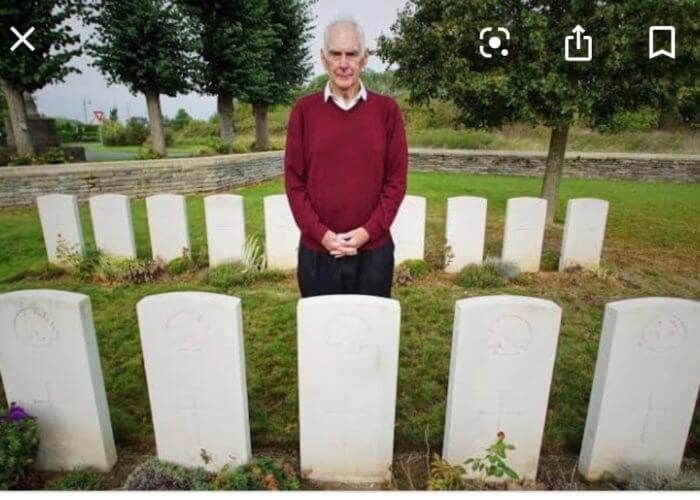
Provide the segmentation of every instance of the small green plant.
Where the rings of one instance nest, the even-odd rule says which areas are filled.
[[[218,474],[213,483],[213,489],[218,490],[300,490],[299,478],[292,467],[288,464],[270,457],[262,456],[245,465],[235,468],[225,465]]]
[[[12,402],[9,409],[0,412],[0,490],[5,490],[19,486],[28,475],[34,463],[39,444],[36,419],[25,412],[22,407]]]
[[[59,235],[56,251],[57,258],[62,265],[66,267],[69,272],[76,275],[82,279],[88,279],[92,274],[100,259],[100,255],[97,250],[88,248],[85,253],[81,253],[79,245],[77,244],[70,245]]]
[[[31,155],[25,155],[17,154],[11,156],[7,162],[8,166],[19,166],[30,165],[33,163],[33,159]]]
[[[413,282],[414,280],[419,279],[427,274],[429,270],[426,262],[421,259],[410,259],[402,262],[396,267],[394,279],[395,283],[400,286],[407,285]]]
[[[213,475],[203,468],[188,468],[169,462],[161,461],[153,457],[134,469],[128,477],[124,485],[124,489],[129,490],[211,490],[211,480]]]
[[[514,480],[520,479],[518,474],[511,468],[505,462],[507,450],[514,450],[515,446],[505,443],[505,434],[499,430],[497,437],[497,441],[485,450],[487,452],[483,457],[477,458],[470,458],[465,461],[465,465],[471,465],[472,471],[480,473],[479,488],[483,489],[488,478],[500,478],[506,476]]]
[[[71,160],[70,156],[66,154],[64,150],[60,148],[50,148],[45,152],[37,157],[33,159],[33,163],[38,164],[57,164],[66,163]]]
[[[490,259],[486,259],[482,265],[472,264],[466,266],[459,272],[455,278],[455,284],[465,288],[491,288],[500,287],[505,284],[504,271],[497,261]]]
[[[189,271],[194,270],[196,266],[194,262],[190,256],[188,248],[182,248],[182,257],[174,259],[168,262],[165,267],[168,273],[172,275],[179,275]]]
[[[246,268],[240,263],[232,263],[230,264],[222,264],[210,269],[207,273],[207,283],[213,286],[224,289],[239,286],[247,286],[251,284],[253,279],[253,273],[246,272]]]
[[[253,273],[261,271],[266,268],[266,258],[263,246],[257,236],[251,234],[246,239],[242,255],[241,262],[247,273]]]
[[[138,153],[135,158],[137,160],[154,160],[166,158],[166,156],[155,152],[150,149],[147,149],[146,151]]]
[[[151,282],[158,278],[166,270],[162,260],[158,259],[152,261],[139,259],[126,259],[109,256],[101,256],[94,270],[95,279],[102,282],[111,283],[130,283],[137,284]]]
[[[465,471],[464,467],[457,465],[453,466],[437,454],[435,454],[430,466],[430,472],[426,486],[428,490],[437,490],[446,491],[465,490],[467,486],[466,480],[464,478]]]
[[[60,490],[64,491],[79,490],[102,490],[106,489],[105,484],[105,479],[103,475],[97,472],[89,470],[77,469],[68,472],[53,480],[46,484],[45,489],[50,490]]]

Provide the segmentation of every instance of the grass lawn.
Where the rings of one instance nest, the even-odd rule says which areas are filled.
[[[577,453],[583,432],[605,302],[648,295],[700,299],[700,185],[566,179],[562,180],[557,224],[546,233],[541,272],[524,275],[496,289],[461,288],[439,270],[442,251],[447,196],[476,195],[488,198],[487,254],[496,255],[500,253],[506,199],[516,196],[539,196],[540,178],[426,173],[409,173],[409,193],[428,197],[426,257],[431,272],[410,284],[394,288],[393,297],[401,301],[402,313],[396,437],[397,449],[425,449],[426,439],[432,450],[440,451],[443,431],[454,306],[456,300],[472,296],[508,293],[551,299],[563,307],[563,320],[545,429],[544,453]],[[79,292],[90,295],[115,437],[120,448],[155,448],[134,305],[144,296],[176,290],[201,290],[235,295],[242,299],[251,427],[254,446],[298,447],[298,432],[295,307],[299,297],[294,275],[269,275],[247,287],[219,288],[206,284],[206,267],[177,276],[167,275],[150,284],[109,286],[48,270],[37,212],[35,208],[0,209],[0,292],[36,288],[52,288]],[[600,273],[556,272],[566,201],[574,197],[598,197],[611,202]],[[247,232],[263,235],[262,197],[284,191],[280,180],[232,191],[245,196]],[[206,255],[202,196],[187,196],[194,259],[202,262]],[[139,256],[149,257],[149,244],[143,199],[131,201]],[[696,410],[687,455],[697,455],[700,450],[700,416]],[[87,204],[80,205],[87,245],[94,246]]]

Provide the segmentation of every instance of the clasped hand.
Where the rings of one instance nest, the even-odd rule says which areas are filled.
[[[349,255],[356,255],[359,248],[368,242],[370,238],[368,233],[364,228],[360,227],[344,233],[335,233],[330,230],[326,231],[321,243],[335,258],[340,258]]]

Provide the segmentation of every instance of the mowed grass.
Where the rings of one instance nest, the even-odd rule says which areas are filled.
[[[546,232],[541,272],[524,275],[500,288],[460,288],[440,268],[444,239],[446,197],[472,194],[488,198],[487,255],[500,254],[506,200],[514,196],[538,196],[541,180],[535,178],[411,172],[408,193],[427,197],[426,258],[430,271],[427,276],[393,290],[393,297],[400,300],[402,311],[398,395],[395,438],[397,449],[441,449],[455,301],[466,297],[507,293],[551,299],[563,307],[563,317],[545,428],[544,453],[577,453],[580,447],[594,370],[605,303],[634,297],[662,296],[700,299],[700,185],[569,179],[562,180],[556,224]],[[298,422],[296,346],[296,304],[299,297],[294,273],[266,278],[249,287],[217,288],[206,284],[206,267],[180,276],[165,276],[150,284],[109,286],[47,271],[45,253],[37,212],[34,207],[0,210],[0,292],[37,288],[69,290],[90,295],[115,438],[119,446],[155,448],[135,310],[136,302],[148,295],[179,290],[198,290],[231,294],[242,298],[251,430],[254,446],[298,447]],[[600,273],[556,272],[566,201],[576,197],[597,197],[611,202]],[[244,196],[247,232],[263,237],[263,196],[284,192],[281,180],[231,191]],[[202,196],[187,196],[193,254],[202,265],[207,258]],[[139,256],[148,258],[150,251],[144,200],[131,201]],[[700,450],[700,414],[696,407],[687,454],[696,456]],[[94,246],[87,204],[80,206],[87,246]]]

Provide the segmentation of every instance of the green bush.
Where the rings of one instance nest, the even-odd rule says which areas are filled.
[[[402,262],[397,266],[394,275],[394,283],[400,286],[408,285],[415,280],[425,276],[429,271],[427,263],[421,259],[410,259]]]
[[[126,259],[108,256],[101,256],[94,270],[94,276],[99,281],[110,283],[128,283],[137,284],[151,282],[161,275],[165,270],[162,260],[155,260],[151,261],[138,259]]]
[[[605,125],[600,127],[601,132],[607,133],[634,132],[648,131],[657,128],[658,124],[659,113],[649,108],[644,108],[633,112],[628,111],[616,113],[611,122]]]
[[[126,145],[126,136],[124,128],[118,121],[106,120],[101,126],[101,132],[102,144],[106,146],[121,146]]]
[[[203,468],[188,468],[172,463],[161,461],[156,458],[151,458],[134,469],[128,477],[124,485],[124,489],[129,490],[211,490],[210,482],[211,474]]]
[[[220,288],[225,289],[238,286],[248,286],[254,281],[254,273],[248,272],[241,263],[232,263],[230,264],[223,264],[209,269],[206,280],[208,284]]]
[[[218,490],[300,490],[300,481],[294,470],[290,465],[269,457],[260,457],[245,465],[232,469],[226,466],[218,473],[213,483],[213,489]]]
[[[465,288],[492,288],[504,286],[505,280],[503,268],[493,261],[486,260],[483,265],[479,265],[473,264],[466,266],[459,272],[455,278],[455,284]]]
[[[39,164],[58,164],[70,162],[71,158],[63,149],[59,148],[51,148],[45,152],[34,159],[32,163]]]
[[[33,163],[33,159],[30,155],[26,155],[14,154],[16,155],[11,155],[7,163],[8,166],[19,166],[30,165]]]
[[[683,87],[679,93],[678,100],[678,111],[684,123],[693,127],[700,127],[700,85],[693,87]]]
[[[184,257],[174,259],[168,262],[165,266],[167,272],[172,275],[180,275],[185,273],[194,269],[195,267],[193,260],[186,256],[182,256]]]
[[[6,490],[10,488],[19,486],[29,473],[34,463],[39,444],[36,419],[26,414],[21,407],[11,403],[10,408],[4,411],[0,411],[0,490]]]
[[[106,489],[105,484],[105,479],[103,475],[94,471],[88,470],[73,470],[62,475],[46,484],[45,489],[50,490],[59,490],[63,491],[80,490],[102,490]]]
[[[170,147],[176,144],[175,135],[171,129],[166,127],[164,130],[165,144],[166,147]],[[153,149],[152,144],[152,138],[149,130],[149,133],[145,139],[141,144],[145,148],[150,151],[154,150]]]
[[[125,144],[128,145],[141,145],[145,141],[146,141],[149,135],[149,130],[147,126],[140,121],[134,118],[130,118],[127,122],[124,132]],[[166,133],[166,142],[167,140],[167,131]]]
[[[219,129],[218,124],[213,124],[206,121],[193,119],[184,124],[177,133],[176,136],[177,140],[184,139],[197,139],[209,137],[217,137],[219,134]]]

